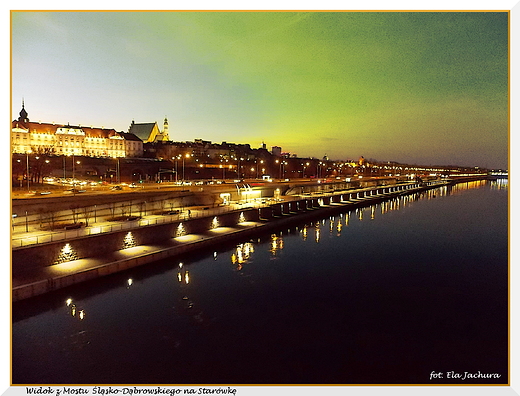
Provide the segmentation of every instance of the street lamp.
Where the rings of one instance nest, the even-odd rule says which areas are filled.
[[[116,183],[119,184],[120,184],[120,157],[116,157]],[[111,179],[113,176],[114,175],[111,175]],[[73,177],[74,179],[74,174]],[[78,163],[79,165],[79,162]]]
[[[66,174],[66,160],[65,162],[66,157],[67,156],[63,155],[63,179],[62,184],[63,188],[65,188]]]
[[[286,161],[282,161],[281,165],[282,173],[282,179],[285,179],[285,165],[287,165],[287,162]]]
[[[174,160],[175,166],[175,179],[176,185],[178,182],[178,159],[182,157],[183,156],[179,154],[171,159]]]
[[[256,161],[256,177],[258,180],[259,176],[259,170],[258,161]],[[260,162],[262,165],[264,161],[262,160]]]
[[[81,161],[75,161],[73,156],[72,171],[73,185],[75,185],[75,165],[80,165],[81,163]]]
[[[224,181],[226,177],[225,175],[226,167],[230,167],[229,168],[231,172],[232,166],[232,165],[225,164],[229,162],[229,160],[227,159],[220,159],[221,163],[220,167],[222,170],[222,180]]]
[[[27,172],[26,170],[27,178],[27,187],[29,193],[30,185],[30,175],[29,160],[29,156],[30,150],[28,151],[26,151],[26,160]]]
[[[309,162],[307,162],[303,168],[303,178],[305,178],[305,171],[308,166],[309,166]]]
[[[182,157],[183,163],[182,162],[183,168],[183,177],[182,179],[184,182],[185,178],[185,159],[190,158],[190,154],[184,154],[186,155]]]
[[[238,172],[237,177],[238,179],[242,179],[241,176],[241,170],[240,161],[244,159],[242,158],[237,157],[237,174]]]

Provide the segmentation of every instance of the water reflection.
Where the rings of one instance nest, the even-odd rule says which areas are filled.
[[[185,270],[183,271],[184,264],[182,262],[178,264],[178,266],[177,279],[179,283],[183,283],[183,280],[186,285],[190,283],[190,278],[189,271]]]
[[[355,220],[361,222],[368,217],[368,211],[370,214],[370,220],[376,220],[377,214],[384,215],[393,211],[398,211],[407,207],[421,200],[430,200],[437,199],[460,193],[470,189],[481,188],[490,183],[490,189],[507,189],[507,179],[501,179],[491,182],[487,182],[484,180],[439,187],[421,192],[394,197],[388,200],[364,207],[358,207],[350,211],[326,218],[304,226],[299,232],[303,241],[308,239],[309,228],[314,229],[314,241],[320,244],[322,227],[329,227],[329,235],[333,236],[340,237],[342,233],[343,226],[349,226],[352,214]],[[276,253],[274,238],[271,242],[271,252]]]
[[[306,241],[308,233],[308,227],[309,226],[305,225],[301,232],[302,236],[302,238],[305,242]]]
[[[491,189],[496,190],[500,190],[509,188],[508,187],[508,179],[498,179],[492,182],[491,183]]]
[[[284,245],[283,243],[283,239],[281,235],[279,236],[272,234],[271,236],[270,247],[269,251],[271,252],[272,256],[276,256],[277,252],[282,249],[283,249]]]
[[[474,302],[487,286],[488,267],[468,259],[465,268],[459,257],[472,253],[463,243],[450,251],[449,235],[442,235],[447,222],[419,223],[431,216],[416,201],[434,199],[428,208],[446,209],[442,197],[479,185],[474,182],[458,189],[442,188],[419,194],[407,195],[308,223],[296,229],[299,235],[277,233],[219,250],[220,255],[209,249],[199,261],[191,253],[184,263],[165,261],[140,271],[132,268],[132,278],[123,273],[102,279],[96,284],[79,285],[44,298],[34,318],[13,321],[13,371],[16,381],[41,380],[72,381],[71,372],[86,374],[92,383],[103,383],[109,378],[125,383],[143,380],[146,374],[156,381],[222,381],[250,383],[252,377],[233,376],[237,366],[249,367],[259,376],[255,380],[267,383],[288,378],[300,384],[303,360],[306,375],[317,371],[316,380],[347,382],[376,362],[389,340],[396,340],[395,348],[385,349],[390,357],[373,372],[383,373],[395,366],[390,356],[403,349],[411,358],[401,365],[408,370],[417,363],[421,372],[432,368],[420,366],[422,356],[431,358],[452,350],[459,340],[467,345],[463,352],[471,355],[474,346],[489,338],[475,336],[477,330],[499,322],[494,316],[481,326],[484,309],[465,312],[480,305]],[[413,237],[417,234],[423,242],[424,223],[429,225],[440,241],[424,254],[424,244],[415,257]],[[453,324],[459,324],[460,334],[449,332],[453,344],[431,344]],[[352,357],[341,369],[355,370],[366,357],[366,362],[353,377],[344,377],[336,362],[347,356]],[[433,327],[432,336],[410,341],[404,334],[422,334],[423,329]],[[440,311],[458,298],[463,298],[461,311]],[[450,219],[458,214],[466,200],[459,200],[444,218]],[[478,230],[485,232],[479,242],[492,235],[488,220]],[[440,273],[443,278],[456,280],[439,289]],[[47,369],[41,358],[48,355],[55,364]],[[286,352],[280,359],[271,359],[271,350]],[[480,302],[498,294],[490,287]],[[499,189],[508,187],[503,181],[496,181],[490,188]],[[137,358],[144,363],[138,370],[130,364]],[[457,263],[457,271],[449,271],[449,267],[448,260]],[[469,282],[476,270],[482,282]],[[407,207],[418,210],[396,213],[391,211]],[[29,332],[34,328],[43,329],[37,337]],[[459,292],[460,286],[469,287],[475,283],[475,288]],[[84,346],[81,358],[73,352]],[[52,300],[52,310],[41,306]],[[475,230],[468,225],[471,241]],[[467,335],[468,327],[472,333],[471,345]],[[483,210],[473,202],[471,209]],[[412,380],[424,378],[414,373]],[[152,269],[161,266],[160,275]],[[273,379],[273,372],[284,373]],[[499,191],[494,197],[506,195]]]
[[[85,311],[81,309],[82,310],[78,310],[77,306],[73,302],[72,298],[68,298],[66,301],[66,307],[68,308],[68,312],[71,316],[76,318],[82,321],[85,317]]]
[[[447,194],[451,195],[454,194],[458,194],[464,191],[472,189],[480,188],[486,185],[487,181],[483,180],[479,180],[477,181],[473,181],[462,183],[457,183],[457,184],[446,187],[447,189]]]
[[[236,265],[238,271],[242,270],[244,263],[249,260],[251,256],[254,251],[254,246],[251,242],[247,242],[242,244],[237,245],[234,251],[231,256],[231,260],[232,264]]]

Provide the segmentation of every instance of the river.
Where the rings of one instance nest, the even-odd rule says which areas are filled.
[[[12,304],[12,380],[14,384],[471,384],[508,384],[508,180],[463,183],[406,196],[297,226],[236,244],[151,264]],[[433,379],[432,372],[443,374]]]

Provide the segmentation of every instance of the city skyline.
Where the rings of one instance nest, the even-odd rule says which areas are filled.
[[[17,117],[23,99],[31,121],[92,125],[126,131],[132,122],[161,122],[167,116],[170,127],[170,139],[174,141],[208,140],[218,142],[250,143],[251,147],[276,146],[302,157],[356,158],[362,155],[379,160],[407,163],[508,168],[508,16],[507,12],[116,12],[12,12],[12,120]]]

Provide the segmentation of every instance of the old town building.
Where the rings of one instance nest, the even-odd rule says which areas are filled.
[[[143,153],[143,142],[139,137],[132,133],[118,132],[114,129],[100,128],[89,126],[49,123],[33,122],[29,120],[27,112],[22,102],[22,109],[17,120],[12,121],[11,143],[12,147],[12,153],[43,153],[55,155],[69,155],[93,157],[110,157],[114,158],[131,157],[141,157]]]

